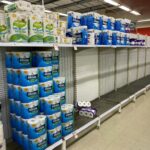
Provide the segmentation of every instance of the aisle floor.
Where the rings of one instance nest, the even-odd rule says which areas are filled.
[[[123,109],[121,114],[117,114],[113,116],[102,124],[99,130],[95,129],[94,130],[83,137],[75,143],[70,146],[67,150],[150,150],[150,91],[146,93],[148,94],[142,96],[138,98],[136,103],[132,103],[127,106]]]

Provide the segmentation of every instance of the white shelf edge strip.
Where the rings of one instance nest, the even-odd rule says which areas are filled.
[[[9,43],[0,42],[0,47],[54,47],[55,45],[59,47],[73,47],[75,46],[80,48],[81,46],[81,48],[84,47],[82,48],[87,47],[92,47],[90,48],[95,47],[104,47],[108,48],[106,47],[115,48],[149,48],[150,46],[130,46],[116,45],[117,46],[113,45],[83,45],[67,44],[59,44],[55,43],[51,44],[41,43],[15,43],[11,42],[13,43],[7,42]]]
[[[63,143],[62,139],[60,140],[47,148],[44,150],[52,150],[57,147]]]
[[[128,98],[124,100],[120,103],[122,105],[127,103],[132,100],[129,98]]]

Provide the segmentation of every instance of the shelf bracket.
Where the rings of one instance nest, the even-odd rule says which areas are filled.
[[[66,150],[67,148],[66,144],[66,140],[63,140],[63,141],[62,145],[61,150]]]
[[[118,111],[120,114],[122,112],[122,108],[121,103]]]
[[[97,129],[100,129],[101,122],[101,118],[99,117],[98,116],[99,119],[97,125]]]

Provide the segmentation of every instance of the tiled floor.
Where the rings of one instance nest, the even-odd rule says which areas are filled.
[[[138,98],[136,104],[132,103],[123,109],[121,114],[117,114],[113,116],[101,125],[101,128],[98,130],[96,129],[91,132],[85,136],[69,147],[68,148],[67,150],[150,150],[150,90],[147,94],[142,96]]]

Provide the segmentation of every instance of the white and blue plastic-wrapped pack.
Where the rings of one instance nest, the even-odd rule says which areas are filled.
[[[32,65],[35,67],[43,67],[52,66],[52,51],[35,51],[37,52],[33,52],[32,55]]]
[[[77,27],[74,27],[71,29],[72,31],[73,40],[73,44],[87,45],[88,41],[88,35],[87,26],[81,26]]]
[[[110,30],[104,30],[103,32],[102,41],[103,45],[112,45],[112,31]]]
[[[62,92],[53,94],[59,96],[60,96],[60,103],[61,105],[66,104],[66,92],[64,91]]]
[[[74,120],[74,106],[71,104],[65,104],[61,106],[61,118],[63,123],[66,122],[71,121],[69,120]]]
[[[54,88],[54,93],[57,93],[65,91],[66,87],[66,81],[65,77],[56,77],[58,78],[53,78]]]
[[[12,66],[14,69],[27,68],[31,67],[31,53],[29,52],[12,52]]]
[[[72,28],[73,27],[79,27],[80,26],[81,14],[77,12],[70,11],[66,14],[68,14],[67,21],[68,25],[68,29]]]
[[[12,84],[17,85],[19,85],[20,77],[20,70],[18,69],[12,69]]]
[[[110,30],[114,31],[115,29],[115,18],[113,17],[109,17],[108,28],[108,30]]]
[[[29,142],[28,135],[24,134],[22,134],[22,138],[23,148],[25,150],[30,150],[29,146]]]
[[[12,68],[12,53],[10,52],[6,52],[5,55],[6,68]]]
[[[56,95],[50,95],[52,96],[47,96],[49,97],[45,98],[44,105],[44,114],[47,115],[51,115],[55,113],[60,112],[61,108],[60,103],[60,97]]]
[[[110,26],[110,21],[108,16],[102,15],[100,21],[100,29],[103,30],[107,30],[108,28],[108,22],[109,20],[109,24]]]
[[[20,93],[20,86],[16,85],[12,85],[12,89],[13,97],[15,101],[20,101],[20,97],[18,96],[20,96],[19,91]]]
[[[21,109],[21,102],[19,101],[14,101],[14,111],[16,112],[14,112],[17,116],[21,116],[21,112],[22,114]]]
[[[20,69],[20,76],[19,85],[22,86],[29,86],[33,85],[38,84],[38,77],[39,79],[38,69],[36,68],[30,68],[26,69]]]
[[[95,12],[89,12],[84,14],[83,14],[81,18],[81,25],[83,26],[87,26],[88,29],[95,29],[99,30],[100,28],[100,14],[99,14]]]
[[[37,100],[32,102],[26,103],[21,103],[21,117],[24,119],[29,119],[34,117],[39,114],[39,101]]]
[[[13,85],[11,84],[7,84],[8,92],[8,98],[10,99],[14,99],[13,90]]]
[[[12,84],[13,82],[13,77],[12,79],[13,75],[12,68],[7,68],[7,82],[8,84]]]
[[[19,89],[19,96],[22,103],[27,103],[38,99],[39,97],[39,89],[38,85],[34,85],[30,86],[25,86],[27,87],[20,86]]]
[[[62,123],[62,136],[65,136],[73,132],[74,128],[74,121],[72,120],[69,121],[65,123]]]
[[[52,75],[52,66],[47,66],[49,67],[40,67],[38,68],[39,72],[39,82],[46,82],[50,80],[52,80],[53,76]]]
[[[42,115],[39,115],[35,117],[31,119],[30,119],[27,121],[28,125],[28,133],[29,139],[35,139],[41,136],[46,133],[46,126],[47,128],[46,120],[46,116]]]
[[[131,25],[131,20],[127,19],[125,19],[125,31],[126,33],[130,33],[131,29],[130,27]]]
[[[46,97],[53,94],[53,81],[46,81],[48,82],[39,83],[39,97],[41,98],[42,97]]]
[[[52,73],[53,79],[55,77],[59,77],[60,74],[59,69],[59,64],[53,64],[52,67]]]
[[[55,113],[51,115],[47,115],[47,129],[50,130],[55,128],[61,125],[61,112],[56,112],[58,113]]]
[[[52,51],[52,64],[59,64],[59,51]]]
[[[60,140],[62,137],[62,128],[63,127],[59,126],[53,129],[49,130],[48,131],[48,144],[53,144]]]
[[[47,147],[48,146],[47,141],[47,134],[45,134],[35,139],[29,139],[29,149],[32,150],[45,150]]]

